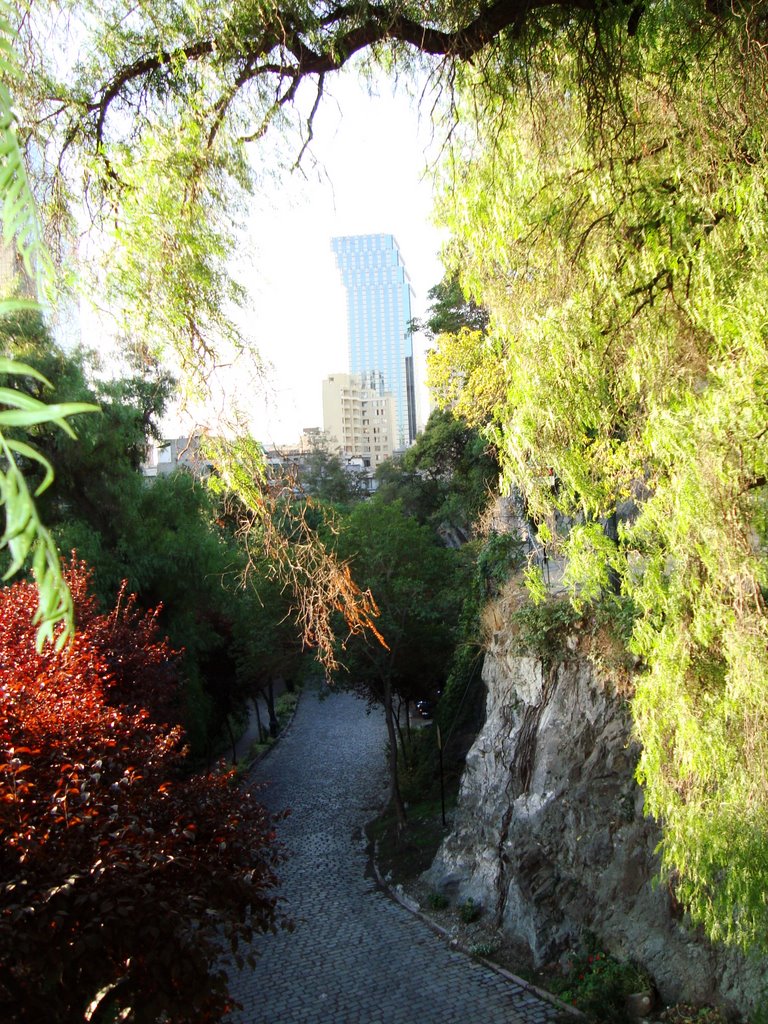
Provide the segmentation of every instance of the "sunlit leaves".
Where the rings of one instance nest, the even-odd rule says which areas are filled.
[[[227,1002],[224,979],[215,967],[222,940],[233,943],[277,922],[271,890],[276,859],[270,822],[261,808],[226,775],[190,776],[182,731],[177,724],[178,668],[176,656],[158,636],[155,615],[141,615],[124,592],[111,614],[100,614],[89,594],[85,568],[74,564],[67,574],[77,608],[78,634],[67,650],[36,652],[31,615],[34,589],[20,582],[0,592],[0,956],[0,1013],[12,1024],[82,1020],[89,1005],[106,1000],[100,1012],[117,1018],[123,1011],[143,1020],[164,1019],[179,1024],[218,1020]]]
[[[248,553],[248,564],[243,574],[244,583],[253,572],[262,572],[266,561],[289,595],[291,611],[304,643],[317,650],[317,658],[328,676],[338,669],[334,616],[340,612],[348,635],[367,636],[376,644],[382,640],[376,621],[378,609],[369,589],[362,589],[353,578],[348,563],[337,557],[318,529],[321,522],[331,534],[336,530],[323,508],[308,502],[294,500],[291,482],[277,478],[270,481],[266,478],[263,450],[257,442],[245,437],[231,443],[220,439],[207,439],[206,449],[215,459],[220,482],[236,500],[233,505],[238,524],[238,537]]]
[[[558,68],[532,81],[527,99],[499,98],[477,78],[447,175],[441,213],[453,232],[452,256],[472,296],[491,311],[489,339],[443,338],[432,369],[446,385],[443,397],[485,417],[502,460],[506,483],[520,489],[533,516],[559,526],[567,582],[579,602],[620,584],[639,610],[632,644],[648,671],[638,678],[634,706],[647,808],[664,826],[664,866],[687,906],[714,938],[765,946],[768,818],[768,657],[766,492],[768,465],[766,190],[764,56],[725,33],[690,58],[684,79],[665,74],[680,58],[663,44],[640,51],[622,83],[622,102],[603,107],[599,123],[583,100],[590,91],[571,52],[561,51]],[[617,509],[624,521],[616,532],[603,529]]]
[[[58,632],[57,645],[63,644],[72,632],[72,602],[62,576],[58,553],[48,530],[41,521],[27,479],[18,464],[17,457],[21,456],[43,467],[44,476],[36,491],[37,496],[49,486],[53,478],[53,469],[47,459],[30,444],[8,434],[15,428],[25,428],[51,423],[73,436],[74,432],[67,421],[70,416],[97,410],[96,406],[84,403],[46,404],[20,390],[9,387],[0,387],[0,500],[5,512],[5,529],[0,539],[0,546],[8,549],[11,559],[3,578],[7,580],[21,570],[30,560],[39,591],[39,603],[35,619],[39,626],[37,642],[39,647],[47,640],[53,640],[55,627],[62,622],[64,628]],[[0,374],[12,377],[32,377],[47,385],[46,379],[29,366],[0,357]]]
[[[154,353],[173,348],[188,387],[199,393],[218,358],[244,342],[231,317],[232,308],[243,299],[243,291],[232,282],[225,266],[234,253],[234,233],[228,213],[239,167],[236,158],[226,158],[209,148],[192,118],[116,152],[109,170],[120,178],[121,213],[114,218],[107,258],[110,271],[104,280],[108,295],[127,335],[136,339]],[[116,188],[109,175],[102,183],[108,195]]]
[[[38,291],[47,295],[51,276],[51,265],[43,240],[35,202],[30,186],[19,143],[12,90],[21,89],[24,74],[18,58],[16,34],[12,24],[13,12],[6,0],[0,0],[0,215],[3,227],[2,236],[4,245],[18,251],[21,256],[26,274],[36,282]],[[14,307],[9,296],[1,296],[0,316]]]
[[[0,392],[0,500],[5,516],[5,527],[0,538],[0,548],[6,548],[10,554],[10,564],[2,578],[7,579],[18,572],[30,561],[38,586],[39,602],[35,620],[38,624],[37,646],[53,638],[56,625],[63,623],[57,642],[62,645],[72,632],[72,600],[62,577],[58,554],[49,532],[40,520],[33,496],[16,458],[21,456],[43,467],[44,476],[37,495],[50,484],[54,473],[48,461],[27,442],[13,433],[15,429],[51,423],[72,434],[67,417],[94,408],[84,405],[49,406],[11,387],[1,387]],[[35,282],[39,294],[49,294],[51,279],[51,264],[43,241],[35,204],[18,140],[11,88],[20,86],[23,76],[16,53],[17,39],[11,20],[11,10],[4,0],[0,0],[0,214],[3,226],[2,241],[8,251],[20,254],[27,277]],[[32,376],[47,384],[34,369],[0,356],[0,376]],[[36,303],[3,295],[0,299],[0,316],[7,316],[23,308],[34,308]]]

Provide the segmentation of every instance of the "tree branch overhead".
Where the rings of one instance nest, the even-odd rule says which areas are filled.
[[[218,34],[186,40],[176,46],[149,49],[115,69],[113,75],[100,86],[85,105],[86,117],[94,118],[92,133],[97,145],[102,144],[108,114],[114,103],[134,90],[142,91],[160,88],[157,79],[172,76],[176,70],[191,64],[216,66],[219,71],[228,71],[235,92],[254,79],[272,77],[299,82],[307,77],[322,76],[342,68],[359,53],[385,43],[402,44],[428,56],[468,62],[508,29],[519,32],[535,11],[544,9],[581,10],[594,5],[572,0],[501,0],[483,10],[469,14],[458,28],[442,28],[432,19],[418,20],[399,9],[399,4],[340,5],[318,18],[310,11],[302,22],[275,9],[269,22],[259,26],[258,32],[233,39],[233,28],[226,24]]]

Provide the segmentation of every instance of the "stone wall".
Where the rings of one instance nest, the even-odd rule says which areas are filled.
[[[586,931],[594,933],[607,951],[640,964],[652,975],[663,1000],[714,1003],[742,1013],[761,1004],[759,990],[768,974],[768,965],[713,947],[687,922],[666,885],[657,884],[659,828],[643,814],[643,794],[633,778],[638,749],[633,740],[626,704],[610,692],[588,659],[579,655],[577,634],[568,639],[571,655],[547,670],[540,660],[513,655],[503,629],[496,633],[485,660],[484,679],[488,689],[486,722],[467,758],[453,830],[442,846],[426,878],[433,887],[460,901],[471,897],[502,925],[509,938],[526,944],[537,967],[555,960]]]

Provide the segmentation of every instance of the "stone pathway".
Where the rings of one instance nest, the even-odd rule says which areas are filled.
[[[383,718],[377,713],[366,714],[366,703],[351,695],[334,693],[324,699],[313,693],[303,695],[293,723],[274,751],[255,767],[253,780],[269,784],[261,799],[274,810],[291,807],[291,815],[279,829],[291,857],[282,867],[283,893],[296,930],[258,938],[256,969],[231,972],[231,992],[244,1008],[228,1018],[234,1024],[549,1024],[559,1019],[557,1008],[449,946],[418,919],[378,890],[368,874],[363,826],[379,809],[386,798]]]

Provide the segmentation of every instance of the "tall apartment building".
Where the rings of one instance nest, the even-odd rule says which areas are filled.
[[[149,445],[147,457],[142,466],[143,475],[147,478],[153,479],[157,477],[169,475],[178,469],[185,469],[198,478],[204,478],[209,476],[213,468],[211,461],[201,451],[200,437],[196,435],[167,439]]]
[[[323,415],[325,432],[346,456],[361,459],[364,467],[374,469],[385,459],[391,456],[395,448],[396,431],[394,401],[391,393],[381,390],[381,381],[374,375],[356,375],[336,373],[323,380]]]
[[[332,246],[347,294],[349,369],[351,374],[366,378],[369,386],[373,384],[380,394],[390,392],[394,400],[395,418],[394,449],[402,449],[412,443],[416,435],[416,413],[411,322],[412,288],[395,238],[387,233],[332,238]]]

